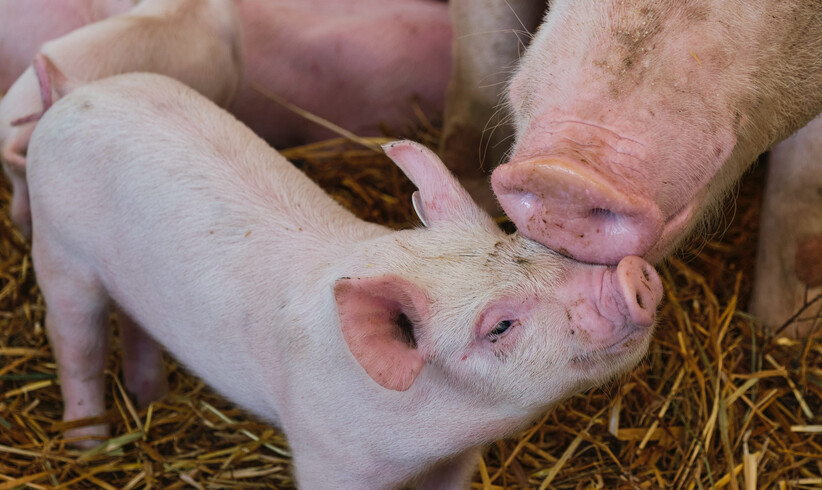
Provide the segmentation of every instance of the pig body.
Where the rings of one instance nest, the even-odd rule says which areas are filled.
[[[56,69],[71,81],[60,85],[66,90],[89,81],[120,73],[139,71],[163,73],[183,81],[219,104],[228,105],[239,87],[242,69],[241,34],[234,6],[230,0],[189,0],[173,3],[163,0],[145,0],[127,13],[78,29],[63,37],[44,44],[39,52],[48,58],[28,68],[13,85],[0,104],[0,152],[6,172],[13,186],[12,219],[25,235],[29,235],[30,223],[25,176],[25,157],[29,137],[36,123],[36,119],[52,96],[53,88],[44,83],[48,76],[45,71]]]
[[[285,147],[337,136],[333,132],[284,107],[258,91],[257,87],[360,136],[381,135],[383,127],[398,131],[420,123],[417,105],[425,117],[438,119],[443,107],[450,66],[451,27],[446,2],[434,0],[235,0],[243,31],[244,72],[239,94],[229,110],[273,145]],[[32,42],[12,48],[0,45],[0,58],[9,74],[19,69],[9,83],[27,67],[40,44],[63,34],[76,24],[70,16],[55,16],[50,9],[30,9],[24,4],[30,0],[0,0],[0,14],[4,8],[10,11],[7,18],[0,17],[0,37],[3,32],[3,22],[11,23],[5,29],[9,35],[39,37],[39,43]],[[87,0],[65,0],[66,7],[81,10]],[[18,25],[36,24],[39,28],[29,33],[18,33]],[[97,1],[111,12],[119,0]],[[10,86],[0,85],[0,93]]]
[[[55,2],[51,0],[1,0],[0,5],[0,94],[5,93],[12,84],[30,64],[32,58],[44,42],[64,35],[83,26],[124,12],[134,6],[136,0],[76,0]]]
[[[54,105],[35,128],[28,158],[34,232],[33,259],[47,306],[46,326],[57,360],[67,420],[102,414],[107,305],[115,303],[130,339],[154,338],[218,391],[286,431],[292,449],[297,480],[302,488],[373,488],[393,488],[412,481],[427,489],[464,486],[475,462],[476,448],[519,428],[558,401],[630,367],[644,354],[662,286],[651,266],[637,258],[626,258],[617,268],[577,264],[519,235],[505,236],[428,150],[410,143],[397,143],[386,150],[420,188],[417,201],[429,227],[397,232],[356,219],[242,124],[182,84],[161,75],[128,73],[78,89]],[[125,384],[143,405],[160,391],[153,343],[124,342]],[[76,428],[68,436],[106,435],[105,426]]]
[[[230,111],[270,143],[278,147],[285,147],[336,136],[336,134],[277,103],[255,89],[259,87],[298,107],[362,136],[380,136],[382,127],[400,130],[419,124],[420,118],[413,108],[416,104],[427,118],[437,117],[442,110],[450,66],[451,27],[446,3],[430,0],[236,0],[244,31],[247,60],[243,85]]]

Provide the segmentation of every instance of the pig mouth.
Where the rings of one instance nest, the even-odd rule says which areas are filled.
[[[644,352],[649,341],[653,328],[634,327],[627,333],[617,341],[604,347],[595,349],[578,355],[571,359],[570,364],[577,368],[588,370],[598,366],[605,362],[610,363],[609,368],[612,364],[614,358],[622,356],[630,351],[639,352]]]

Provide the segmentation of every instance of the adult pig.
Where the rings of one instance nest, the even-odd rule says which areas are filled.
[[[817,54],[822,43],[822,6],[820,2],[601,1],[552,1],[550,9],[510,84],[508,97],[517,136],[510,162],[496,169],[491,180],[502,207],[524,234],[564,254],[586,262],[612,264],[629,255],[639,255],[652,262],[662,259],[704,222],[710,222],[731,187],[758,155],[803,126],[822,110],[822,58]],[[804,277],[822,262],[822,217],[813,207],[818,205],[818,158],[808,158],[807,136],[801,136],[772,161],[785,169],[771,169],[778,182],[771,183],[765,211],[753,308],[768,325],[777,328],[803,304],[805,294],[820,291],[813,277]],[[794,335],[806,332],[810,322],[790,329]],[[785,161],[792,156],[800,159],[796,164]]]
[[[240,28],[234,5],[230,0],[186,0],[175,2],[164,0],[144,0],[128,12],[81,28],[65,36],[43,45],[34,63],[20,76],[0,103],[0,159],[13,186],[14,195],[11,208],[12,220],[26,236],[30,234],[30,219],[25,176],[25,165],[28,140],[36,124],[37,117],[45,110],[54,94],[46,72],[57,70],[71,82],[61,84],[64,91],[83,83],[115,74],[136,71],[158,72],[174,77],[188,84],[221,105],[229,105],[239,85],[242,69]]]
[[[510,162],[494,170],[492,186],[506,212],[524,234],[581,261],[612,264],[631,254],[656,262],[667,254],[720,204],[724,195],[758,155],[808,122],[822,110],[822,60],[817,51],[822,42],[822,6],[819,2],[711,1],[629,1],[555,0],[528,49],[510,85],[509,99],[518,135]]]
[[[565,397],[610,378],[633,365],[645,352],[662,286],[653,268],[639,258],[627,257],[616,267],[585,265],[563,257],[518,234],[504,235],[429,150],[407,141],[388,145],[386,151],[419,188],[417,202],[428,228],[394,231],[358,220],[233,117],[181,83],[156,74],[126,74],[84,86],[53,105],[32,135],[28,174],[32,200],[34,264],[47,306],[46,328],[56,356],[67,420],[103,414],[103,375],[106,353],[107,305],[117,304],[128,339],[124,344],[125,383],[143,406],[161,391],[153,387],[164,379],[155,344],[138,339],[154,338],[221,393],[285,430],[293,451],[296,476],[301,488],[394,488],[411,481],[432,489],[464,486],[475,462],[477,447],[516,430]],[[75,429],[69,436],[107,434],[103,426]]]

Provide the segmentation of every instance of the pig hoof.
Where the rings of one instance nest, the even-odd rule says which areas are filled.
[[[811,288],[815,287],[822,286],[822,236],[817,236],[806,240],[798,245],[795,260],[795,269],[797,278]]]

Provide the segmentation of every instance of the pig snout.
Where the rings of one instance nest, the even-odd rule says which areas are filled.
[[[621,293],[628,319],[634,324],[641,327],[649,327],[653,325],[656,309],[663,295],[663,290],[661,280],[655,269],[649,263],[638,257],[630,256],[620,260],[615,273],[611,276],[613,289]]]
[[[644,256],[659,240],[665,224],[661,209],[648,197],[622,190],[612,179],[593,169],[563,158],[539,157],[508,163],[497,168],[492,175],[492,186],[505,212],[524,235],[565,255],[580,261],[613,265],[629,255]]]
[[[661,279],[653,267],[640,257],[630,256],[621,260],[616,267],[588,266],[569,280],[560,294],[560,299],[565,305],[567,317],[571,325],[571,334],[583,342],[580,347],[587,354],[595,352],[610,353],[619,353],[635,345],[639,339],[647,339],[652,331],[656,311],[663,294]]]

